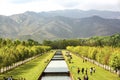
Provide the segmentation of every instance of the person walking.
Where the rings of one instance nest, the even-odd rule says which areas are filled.
[[[96,69],[97,68],[93,67],[93,71],[95,74]]]
[[[7,80],[13,80],[11,75],[10,78],[9,76]]]
[[[85,80],[88,80],[88,75],[85,75]]]
[[[84,74],[84,68],[82,68],[82,74]]]
[[[3,77],[3,80],[7,80],[7,78],[5,77]]]
[[[80,68],[78,67],[77,72],[79,75],[80,71]]]
[[[93,70],[94,69],[90,68],[90,74],[92,75]]]
[[[86,80],[85,75],[83,76],[83,80]]]
[[[87,67],[85,70],[85,74],[87,74]]]

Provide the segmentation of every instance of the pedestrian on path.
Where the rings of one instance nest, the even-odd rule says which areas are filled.
[[[13,80],[11,75],[10,78],[9,76],[7,80]]]
[[[88,80],[88,75],[85,75],[85,80]]]
[[[90,74],[92,75],[93,70],[94,69],[90,68]]]
[[[84,74],[84,68],[82,68],[82,74]]]
[[[78,67],[77,72],[79,75],[80,71],[80,68]]]
[[[83,77],[83,80],[87,80],[85,78],[85,74]]]
[[[85,70],[85,74],[87,74],[87,67]]]
[[[89,79],[87,74],[83,76],[83,80],[88,80]]]
[[[7,78],[5,77],[3,77],[3,80],[7,80]]]
[[[93,71],[95,74],[96,69],[97,68],[93,67]]]

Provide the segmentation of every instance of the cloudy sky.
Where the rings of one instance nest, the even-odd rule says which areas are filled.
[[[94,10],[92,9],[99,10],[105,10],[116,11],[120,11],[120,0],[0,0],[0,15],[10,15],[15,14],[22,13],[26,11],[33,11],[37,12],[46,11],[61,10],[68,9],[73,9],[88,10]]]

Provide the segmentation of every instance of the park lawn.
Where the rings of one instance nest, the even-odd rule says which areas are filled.
[[[6,77],[13,76],[13,78],[17,79],[21,77],[26,79],[27,80],[37,80],[45,68],[49,62],[47,63],[44,62],[48,59],[50,60],[52,57],[54,53],[52,52],[48,52],[50,53],[46,53],[40,56],[35,59],[28,62],[12,70],[6,73],[0,75],[0,79],[3,79],[1,78]]]
[[[64,56],[70,71],[72,73],[74,80],[78,80],[76,79],[79,77],[83,80],[83,78],[84,74],[80,73],[78,76],[77,72],[77,68],[79,67],[81,71],[81,68],[85,68],[84,69],[88,68],[88,74],[89,80],[120,80],[120,78],[117,78],[119,77],[115,74],[103,69],[104,68],[99,67],[96,65],[89,62],[84,62],[83,64],[83,59],[79,57],[74,54],[72,54],[73,59],[72,60],[73,63],[68,63],[67,58],[65,55],[66,51],[63,51]],[[89,71],[91,67],[95,67],[96,68],[96,72],[94,74],[93,72],[93,76],[92,74],[91,76]]]

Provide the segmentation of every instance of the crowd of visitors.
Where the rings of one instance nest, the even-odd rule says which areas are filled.
[[[84,69],[86,68],[81,68],[81,71],[80,69],[78,66],[77,71],[78,76],[80,73],[81,72],[81,74],[85,75],[83,76],[83,80],[89,80],[88,75],[88,68]],[[90,71],[90,75],[93,75],[91,74],[95,73],[96,70],[95,67],[91,67],[89,73]],[[77,79],[78,80],[82,80],[79,76]]]
[[[12,76],[8,77],[3,77],[3,80],[27,80],[25,78],[21,77],[18,79],[13,78]]]
[[[80,75],[77,79],[78,80],[89,80],[88,74],[90,74],[91,75],[96,72],[96,68],[94,67],[90,67],[88,71],[88,68],[83,68],[85,67],[79,68],[78,66],[77,71],[78,76],[81,72],[81,75],[83,75],[83,79],[81,79]],[[70,52],[66,52],[66,55],[69,63],[74,63],[70,60],[72,60],[72,54],[71,56]],[[87,62],[87,59],[83,59],[83,63]],[[72,66],[71,69],[73,68]],[[88,72],[89,72],[90,73],[88,73]]]

